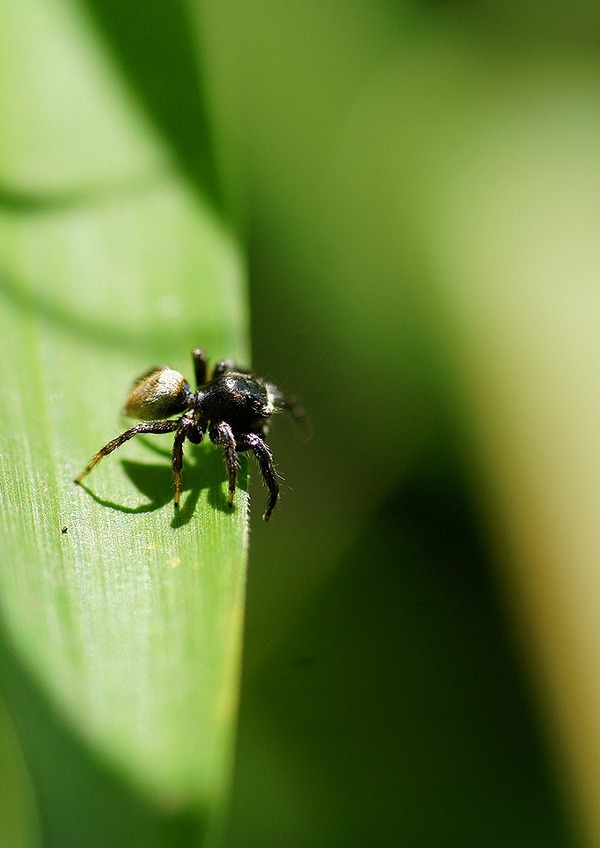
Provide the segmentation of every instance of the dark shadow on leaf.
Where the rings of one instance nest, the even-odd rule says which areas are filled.
[[[208,489],[208,502],[213,508],[230,514],[234,511],[227,506],[227,498],[224,484],[226,480],[222,451],[210,444],[202,447],[191,446],[185,455],[182,479],[183,483],[183,496],[179,509],[175,510],[171,525],[175,529],[187,524],[195,514],[202,489]],[[79,485],[100,505],[128,514],[142,514],[152,512],[173,502],[174,493],[172,472],[170,462],[164,464],[142,463],[125,459],[120,462],[130,480],[147,501],[133,508],[99,496],[86,484]],[[238,488],[246,492],[248,484],[248,465],[246,457],[241,457],[240,470],[238,476]],[[147,447],[155,452],[170,458],[170,453],[149,441],[143,440]]]
[[[183,495],[182,502],[174,517],[172,525],[175,528],[186,524],[195,512],[201,489],[208,488],[208,502],[213,508],[223,512],[230,513],[236,511],[228,506],[224,484],[227,478],[222,450],[206,442],[201,446],[192,446],[188,441],[184,457],[183,480]],[[248,461],[246,456],[238,454],[239,464],[237,488],[247,492],[248,485]],[[140,442],[155,453],[170,460],[172,452],[147,438],[141,437]],[[122,464],[129,475],[127,461]],[[131,476],[140,491],[144,491]]]
[[[147,498],[150,503],[155,504],[157,508],[166,504],[173,499],[173,479],[170,465],[149,464],[123,459],[121,465],[126,474],[137,489]]]
[[[139,463],[123,460],[121,464],[130,479],[139,491],[147,497],[148,501],[135,507],[130,507],[116,502],[110,499],[99,496],[86,484],[80,484],[83,489],[100,505],[129,514],[139,514],[152,512],[166,505],[173,498],[172,475],[170,468],[160,465]]]
[[[0,298],[26,314],[32,314],[70,334],[105,348],[134,351],[154,349],[156,332],[125,333],[124,329],[93,320],[82,315],[75,304],[73,311],[66,308],[53,299],[51,287],[47,293],[29,291],[26,287],[0,269]]]
[[[171,456],[171,450],[163,447],[155,441],[152,440],[146,436],[141,435],[137,437],[139,443],[144,445],[147,449],[160,456],[170,460]]]
[[[0,663],[3,692],[28,766],[38,808],[41,834],[39,844],[58,846],[81,846],[87,848],[157,848],[168,845],[191,848],[206,844],[210,818],[208,804],[184,793],[165,799],[144,790],[108,757],[101,756],[90,740],[81,732],[78,724],[69,720],[66,711],[57,707],[55,700],[15,649],[9,627],[0,616]]]
[[[145,111],[171,149],[175,162],[202,194],[211,198],[214,208],[221,208],[216,176],[213,142],[209,128],[206,88],[202,84],[198,58],[199,46],[197,35],[192,30],[199,26],[192,18],[191,7],[180,0],[93,0],[88,0],[84,5],[103,33],[104,39]]]
[[[221,474],[218,485],[210,487],[208,493],[208,501],[211,506],[216,509],[230,514],[235,512],[236,507],[230,508],[227,504],[227,496],[226,487],[223,485],[226,481],[226,472],[222,452],[219,450],[214,450],[213,452],[221,467]],[[248,461],[247,456],[238,454],[239,466],[237,481],[237,489],[243,491],[247,491],[248,487]]]
[[[74,303],[73,309],[55,299],[52,294],[52,286],[48,283],[45,288],[38,284],[35,291],[31,290],[27,281],[17,280],[0,267],[0,298],[24,314],[33,316],[71,336],[104,349],[132,351],[141,357],[145,350],[149,358],[158,358],[162,355],[159,346],[161,340],[153,327],[132,331],[130,326],[123,322],[119,324],[95,319],[93,314],[85,315],[81,312],[80,303]],[[190,325],[182,325],[181,332],[191,338],[198,335],[191,316]],[[204,331],[202,335],[203,342],[209,347],[213,344],[209,333]]]
[[[132,197],[140,194],[154,192],[160,185],[173,178],[173,174],[168,168],[112,182],[106,180],[101,184],[83,185],[58,191],[37,192],[18,189],[0,182],[0,209],[13,214],[24,214],[28,215],[61,213],[93,206],[106,202],[114,202],[116,198]]]

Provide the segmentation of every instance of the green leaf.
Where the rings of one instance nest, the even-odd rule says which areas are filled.
[[[0,350],[2,365],[0,468],[2,483],[0,587],[2,681],[39,802],[42,837],[46,845],[194,845],[217,828],[228,780],[232,732],[237,697],[247,526],[246,466],[244,462],[234,511],[227,509],[222,455],[210,444],[187,448],[182,507],[174,514],[168,436],[134,440],[101,463],[80,488],[72,480],[98,448],[128,426],[118,415],[131,379],[155,363],[166,362],[192,378],[191,348],[205,347],[213,359],[227,355],[247,361],[244,269],[235,239],[214,212],[198,177],[182,166],[172,139],[143,109],[91,21],[76,6],[59,0],[27,0],[3,6],[0,23],[7,49],[0,50],[0,100],[4,107],[0,143]]]

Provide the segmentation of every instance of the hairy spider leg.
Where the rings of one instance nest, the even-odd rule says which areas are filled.
[[[269,520],[279,498],[279,487],[276,474],[273,463],[272,453],[262,437],[254,433],[244,434],[243,438],[238,441],[238,450],[252,450],[258,462],[266,485],[269,492],[269,497],[266,510],[263,516],[264,521]]]
[[[192,351],[192,355],[194,366],[196,384],[197,388],[207,382],[207,359],[206,352],[202,349],[196,349]]]
[[[179,421],[174,422],[176,426],[176,431],[173,443],[172,454],[172,467],[175,487],[174,504],[175,508],[179,507],[182,490],[183,447],[184,442],[192,430],[197,429],[195,419],[194,411],[189,411],[180,418]],[[198,432],[194,440],[198,444],[202,437],[197,438]]]
[[[213,442],[222,446],[225,454],[225,460],[229,483],[228,492],[228,506],[232,508],[235,494],[238,466],[238,462],[236,450],[236,440],[231,427],[228,423],[221,421],[210,425],[209,436]]]
[[[105,445],[97,452],[84,469],[75,480],[76,483],[80,483],[100,461],[100,460],[114,451],[127,441],[139,434],[158,434],[171,432],[177,429],[179,422],[170,420],[156,420],[150,421],[142,422],[125,431]]]

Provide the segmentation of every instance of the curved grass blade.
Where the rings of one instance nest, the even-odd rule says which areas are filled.
[[[157,362],[167,362],[192,377],[190,350],[201,345],[213,356],[247,357],[243,269],[235,242],[194,184],[178,171],[170,152],[126,87],[93,27],[76,5],[58,0],[28,0],[3,7],[0,25],[8,48],[0,51],[0,93],[5,131],[0,139],[0,347],[2,374],[0,446],[0,646],[3,686],[22,743],[39,804],[42,833],[47,845],[196,846],[215,831],[226,790],[236,701],[247,532],[244,464],[234,510],[227,509],[222,458],[212,444],[187,450],[182,508],[173,514],[168,437],[133,441],[102,463],[80,488],[71,482],[92,454],[125,426],[118,414],[131,379]]]

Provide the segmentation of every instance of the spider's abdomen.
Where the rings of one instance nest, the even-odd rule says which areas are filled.
[[[136,379],[125,402],[123,413],[131,417],[146,421],[162,419],[181,412],[189,407],[192,396],[191,389],[181,373],[166,366],[157,366]]]
[[[201,412],[210,421],[225,421],[236,431],[249,431],[262,426],[273,412],[273,407],[269,400],[266,388],[260,381],[248,374],[229,372],[213,381],[203,395],[201,402]]]

